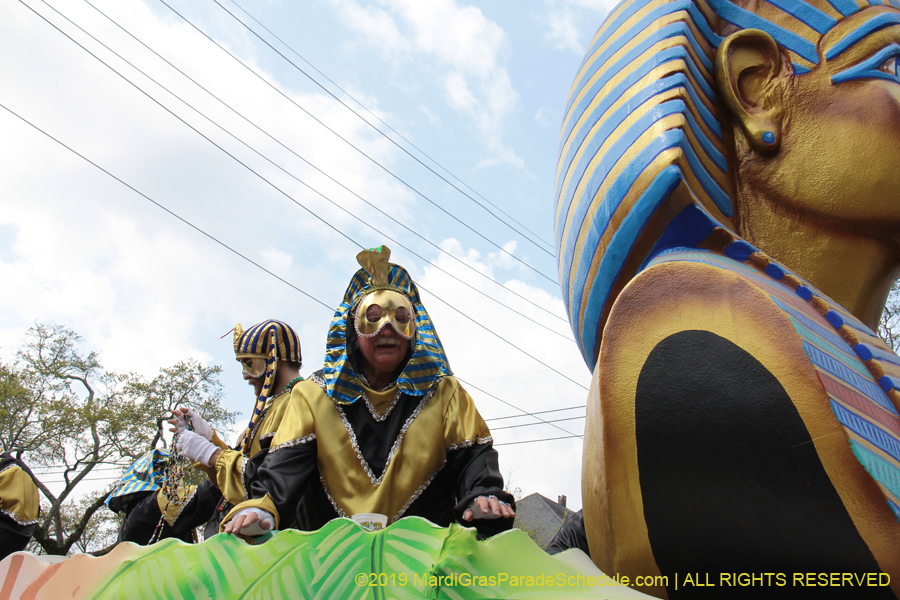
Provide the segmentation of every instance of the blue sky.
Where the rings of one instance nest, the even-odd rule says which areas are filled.
[[[561,303],[552,246],[553,187],[559,128],[568,91],[587,45],[613,2],[581,0],[464,2],[457,0],[328,0],[285,2],[275,0],[203,1],[111,0],[83,0],[26,0],[0,5],[0,103],[176,214],[316,298],[316,302],[220,246],[1,108],[0,114],[0,275],[9,287],[0,297],[0,360],[11,361],[24,333],[35,321],[63,324],[79,332],[108,368],[153,375],[159,368],[190,357],[223,365],[227,407],[247,412],[253,401],[233,359],[229,331],[237,321],[247,326],[270,317],[285,320],[301,333],[305,375],[321,367],[326,327],[354,270],[358,248],[386,244],[416,280],[458,377],[487,393],[468,388],[494,431],[504,473],[512,473],[513,485],[554,498],[566,493],[570,506],[580,507],[581,438],[499,445],[568,435],[548,425],[499,429],[535,419],[490,420],[524,411],[534,412],[584,404],[591,377],[574,344]],[[503,218],[497,219],[409,155],[409,153]],[[284,55],[280,56],[221,8],[240,17]],[[304,75],[298,66],[369,121],[364,121]],[[29,9],[28,5],[99,57],[93,57]],[[581,435],[583,418],[556,424]],[[547,419],[584,415],[576,410],[545,415]],[[191,82],[134,37],[197,81]],[[201,34],[198,28],[244,63],[245,67]],[[58,13],[97,37],[92,39]],[[389,133],[396,145],[369,125]],[[198,83],[230,106],[213,99]]]

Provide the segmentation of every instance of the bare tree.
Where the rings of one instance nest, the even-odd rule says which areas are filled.
[[[894,282],[889,293],[888,300],[882,313],[878,329],[878,334],[896,353],[900,348],[900,280]]]

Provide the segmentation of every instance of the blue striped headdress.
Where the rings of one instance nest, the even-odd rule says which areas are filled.
[[[235,357],[239,360],[246,357],[266,359],[265,379],[262,391],[256,402],[249,422],[247,431],[243,438],[243,449],[245,454],[249,452],[252,441],[251,433],[259,419],[268,398],[274,391],[273,388],[278,361],[301,363],[301,349],[299,339],[295,331],[288,325],[282,322],[269,319],[243,331],[241,324],[236,324],[234,332],[234,345]]]
[[[134,493],[159,490],[165,478],[165,472],[169,457],[168,451],[154,448],[142,456],[132,465],[127,469],[105,501],[110,510],[117,513],[123,511]]]
[[[409,299],[413,307],[416,326],[415,344],[411,355],[398,378],[399,388],[408,395],[420,396],[425,394],[438,380],[452,373],[441,342],[425,309],[421,302],[418,291],[409,274],[403,267],[388,262],[390,257],[390,249],[385,246],[360,252],[356,258],[363,268],[357,271],[346,290],[343,300],[336,310],[328,333],[323,374],[327,394],[338,404],[354,403],[361,395],[362,389],[359,377],[354,368],[348,347],[348,334],[353,330],[352,321],[354,310],[364,296],[377,290],[395,290]]]
[[[668,224],[686,205],[695,204],[725,228],[734,229],[731,185],[722,128],[730,125],[717,100],[713,64],[717,49],[725,35],[751,27],[768,32],[788,55],[796,77],[815,68],[823,58],[816,44],[836,23],[870,5],[900,6],[900,0],[740,0],[626,0],[613,10],[595,35],[571,89],[561,132],[555,189],[555,240],[562,293],[574,334],[586,363],[592,370],[597,360],[603,327],[618,293],[640,271]],[[824,52],[827,59],[857,38],[900,21],[896,12],[886,11],[860,25]]]

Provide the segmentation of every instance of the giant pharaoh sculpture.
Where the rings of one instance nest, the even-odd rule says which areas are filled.
[[[576,339],[594,376],[588,403],[583,475],[584,517],[593,560],[607,573],[669,576],[669,585],[644,590],[661,597],[783,597],[896,598],[900,590],[900,359],[873,333],[900,263],[900,158],[900,0],[634,0],[615,7],[595,37],[572,87],[561,134],[556,187],[555,233],[562,290]],[[794,577],[806,573],[879,573],[882,586],[806,588]],[[706,573],[714,587],[674,587],[674,574]],[[782,573],[759,585],[728,587],[738,573]]]

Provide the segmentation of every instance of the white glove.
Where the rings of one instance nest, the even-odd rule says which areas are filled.
[[[247,508],[238,512],[234,518],[251,514],[255,514],[260,518],[249,525],[242,527],[239,533],[245,536],[260,536],[272,530],[274,526],[274,517],[268,512],[258,508]]]
[[[198,414],[192,410],[187,408],[182,408],[183,415],[179,411],[176,417],[177,422],[176,427],[179,432],[186,430],[186,421],[189,416],[193,431],[210,441],[214,432],[210,425]]]
[[[178,435],[176,443],[177,450],[184,456],[197,463],[211,466],[210,461],[212,456],[218,448],[208,440],[194,432],[189,430],[183,430]]]

